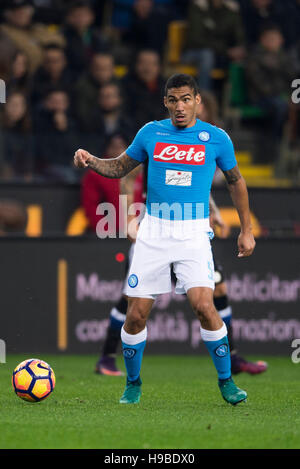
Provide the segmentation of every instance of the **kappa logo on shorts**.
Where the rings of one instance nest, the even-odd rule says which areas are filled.
[[[137,275],[133,274],[132,273],[128,279],[128,284],[131,288],[135,288],[138,284],[138,279]]]
[[[228,348],[227,344],[221,344],[220,346],[216,348],[215,352],[217,356],[222,357],[226,356],[228,352]]]
[[[196,145],[171,144],[159,142],[157,142],[154,150],[153,161],[195,165],[205,165],[205,145],[196,144]]]
[[[123,354],[124,358],[130,359],[134,357],[136,353],[136,349],[126,348],[123,350]]]

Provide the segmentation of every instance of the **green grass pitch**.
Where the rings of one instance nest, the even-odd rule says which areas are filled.
[[[226,404],[221,397],[217,386],[216,373],[208,356],[145,356],[142,369],[143,389],[141,403],[137,405],[120,405],[118,401],[123,391],[125,378],[100,376],[93,373],[96,356],[43,355],[38,357],[49,363],[55,371],[57,381],[54,393],[43,402],[31,404],[23,401],[14,394],[11,384],[11,374],[17,364],[30,356],[10,355],[6,364],[0,364],[0,448],[71,448],[142,449],[251,448],[300,448],[300,416],[299,365],[293,364],[289,358],[268,357],[269,370],[260,376],[238,375],[235,379],[236,383],[248,391],[248,402],[235,407]],[[120,357],[120,366],[124,368]]]

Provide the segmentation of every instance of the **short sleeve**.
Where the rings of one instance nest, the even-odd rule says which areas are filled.
[[[146,149],[146,144],[148,132],[148,125],[150,124],[147,124],[141,128],[136,135],[130,146],[128,147],[126,151],[125,151],[127,155],[134,159],[138,161],[143,162],[147,159],[148,155]]]
[[[220,137],[220,142],[218,145],[216,162],[218,166],[222,171],[226,171],[231,169],[237,165],[233,144],[230,138],[226,132],[220,129],[221,133]]]

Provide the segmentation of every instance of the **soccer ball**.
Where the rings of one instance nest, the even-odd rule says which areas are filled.
[[[54,389],[56,380],[54,373],[50,366],[44,361],[37,359],[29,359],[20,363],[14,370],[12,378],[12,385],[17,395],[22,399],[31,402],[38,402],[48,397]]]

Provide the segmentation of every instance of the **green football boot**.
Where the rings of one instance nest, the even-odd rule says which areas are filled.
[[[139,403],[141,394],[141,388],[142,382],[140,378],[139,377],[136,381],[132,382],[128,381],[128,378],[127,381],[126,386],[123,394],[119,402],[122,404],[135,404]]]
[[[227,380],[223,380],[219,381],[219,386],[222,396],[226,402],[231,403],[229,404],[235,405],[239,404],[241,402],[246,401],[247,397],[247,393],[236,386],[232,378],[228,378]]]

